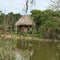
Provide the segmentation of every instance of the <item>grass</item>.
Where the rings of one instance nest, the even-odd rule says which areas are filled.
[[[15,48],[15,41],[13,41],[10,39],[0,39],[0,60],[15,60],[15,52],[14,54]]]

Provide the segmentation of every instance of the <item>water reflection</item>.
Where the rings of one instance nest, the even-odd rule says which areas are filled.
[[[16,60],[29,60],[33,53],[33,50],[27,50],[29,49],[24,50],[20,49],[16,49],[16,53],[15,51],[16,56]]]
[[[33,42],[28,44],[28,45],[27,42],[22,45],[20,41],[20,49],[16,49],[15,55],[16,54],[16,60],[58,60],[58,43],[57,42]],[[23,42],[22,43],[23,43]],[[27,45],[26,44],[27,44]],[[33,46],[33,47],[32,46]],[[31,47],[32,47],[32,48]]]

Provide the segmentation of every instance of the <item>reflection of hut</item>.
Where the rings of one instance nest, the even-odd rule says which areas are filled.
[[[15,25],[17,28],[17,30],[27,32],[31,29],[32,29],[33,25],[34,25],[33,22],[32,18],[30,16],[26,15],[23,16],[17,21]]]

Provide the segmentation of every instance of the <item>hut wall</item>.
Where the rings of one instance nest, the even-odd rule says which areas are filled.
[[[20,31],[27,32],[30,30],[32,30],[32,26],[30,25],[21,25],[19,26],[18,27],[19,32]]]
[[[21,31],[26,32],[28,31],[28,28],[23,26],[21,27],[19,27],[20,32]]]

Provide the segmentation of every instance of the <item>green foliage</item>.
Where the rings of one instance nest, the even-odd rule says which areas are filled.
[[[27,32],[31,34],[32,32],[33,36],[36,36],[37,36],[41,38],[47,38],[56,39],[60,39],[59,36],[60,38],[60,11],[44,10],[45,11],[36,10],[32,10],[31,12],[31,16],[32,16],[35,23],[35,27],[34,27],[33,31],[31,31]],[[7,29],[7,26],[9,30],[10,28],[11,32],[13,30],[14,32],[14,26],[16,22],[22,15],[18,14],[15,14],[11,12],[7,14],[1,13],[0,18],[0,28],[2,31],[6,31],[3,29]],[[26,35],[27,37],[27,34],[21,32],[17,32],[23,35]],[[34,35],[34,34],[35,34],[36,35]]]
[[[36,29],[39,35],[38,36],[42,35],[41,36],[42,38],[55,39],[60,39],[59,37],[60,35],[60,11],[58,11],[46,10],[42,11],[38,10],[32,10],[31,13],[32,13],[31,16],[34,17],[34,21],[36,25]],[[59,33],[58,34],[58,32],[59,32]]]
[[[60,33],[58,33],[59,31],[60,26],[58,29],[58,27],[60,24],[57,20],[54,20],[50,21],[52,20],[49,20],[45,21],[45,22],[40,28],[40,32],[42,32],[44,38],[53,39],[60,39],[58,36],[59,35],[60,37]]]
[[[15,22],[16,24],[17,20],[22,16],[18,13],[19,14],[15,14],[11,12],[7,14],[3,13],[0,14],[0,28],[5,29],[3,30],[7,29],[14,30]]]
[[[15,40],[7,39],[2,39],[4,38],[0,39],[0,60],[15,60],[15,49],[16,43],[15,45],[16,41]]]
[[[42,13],[40,10],[32,10],[31,12],[32,14],[31,15],[34,19],[35,25],[36,23],[36,29],[38,33],[38,28],[42,23],[41,17]]]
[[[39,10],[32,10],[31,13],[32,13],[31,16],[34,17],[34,20],[37,26],[38,24],[38,27],[41,23],[40,24],[40,19],[42,12]]]

